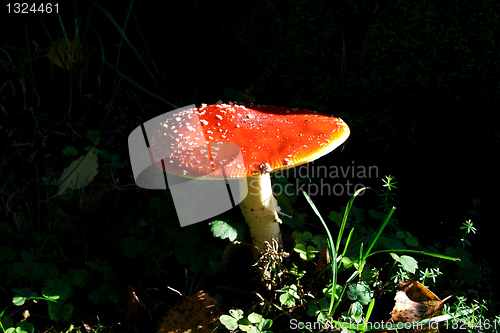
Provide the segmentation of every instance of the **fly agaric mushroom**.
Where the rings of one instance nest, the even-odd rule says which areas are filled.
[[[272,244],[273,238],[281,244],[280,221],[278,214],[280,209],[273,194],[269,173],[294,167],[314,160],[332,151],[346,140],[350,132],[346,123],[341,119],[308,110],[250,104],[217,103],[212,105],[204,104],[200,107],[182,111],[161,126],[153,138],[151,144],[153,159],[159,162],[158,156],[162,156],[164,170],[168,172],[194,178],[210,174],[218,175],[227,179],[236,178],[247,178],[248,194],[239,205],[249,227],[253,243],[262,252],[266,247],[265,242]],[[167,134],[174,139],[171,144],[172,148],[168,156],[162,155],[161,141]],[[224,152],[224,143],[233,143],[241,150],[242,159],[234,160],[234,149]],[[202,138],[197,135],[198,131],[202,133]],[[227,167],[218,169],[219,164]]]

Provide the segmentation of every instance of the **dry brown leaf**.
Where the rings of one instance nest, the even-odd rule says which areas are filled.
[[[438,297],[422,284],[416,281],[406,281],[400,283],[397,287],[398,290],[395,297],[396,303],[391,313],[391,320],[395,323],[404,323],[420,321],[424,319],[432,318],[441,315],[443,303]],[[410,329],[398,329],[398,332],[404,332],[413,333],[417,332],[424,333],[438,333],[439,329],[435,328],[437,324],[435,322],[431,327],[427,326],[421,327],[417,327]]]
[[[160,323],[157,333],[178,333],[187,332],[193,333],[195,332],[202,333],[217,332],[213,330],[219,325],[219,318],[222,314],[222,313],[217,306],[217,301],[209,295],[200,291],[195,294],[187,297],[174,305]]]
[[[87,333],[90,333],[92,330],[91,326],[87,324],[82,320],[81,321],[84,328]]]
[[[326,265],[330,264],[330,258],[327,246],[319,251],[318,258],[318,263],[314,270],[313,269],[312,275],[314,276],[314,280],[317,281],[321,276],[325,269]]]
[[[70,70],[74,64],[82,59],[82,48],[76,44],[76,42],[70,39],[66,39],[62,38],[54,43],[48,51],[46,55],[52,63],[65,70]]]
[[[127,312],[124,320],[128,320],[135,311],[138,306],[144,306],[136,294],[134,286],[130,286],[126,289],[128,290],[128,295]]]

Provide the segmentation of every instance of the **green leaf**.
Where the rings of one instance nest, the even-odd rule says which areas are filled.
[[[253,324],[255,324],[259,323],[263,321],[263,317],[259,314],[255,313],[251,313],[248,317],[249,321]]]
[[[284,294],[280,295],[279,299],[282,305],[284,305],[290,307],[295,306],[295,300],[293,296],[288,293],[282,293]]]
[[[100,143],[101,139],[101,137],[99,131],[87,130],[87,136],[86,134],[87,139],[89,139],[92,143],[96,144]]]
[[[406,249],[406,248],[402,242],[398,239],[397,239],[388,238],[383,241],[384,246],[388,249]]]
[[[16,294],[14,297],[12,302],[17,306],[20,306],[24,304],[25,300],[30,299],[37,297],[38,297],[38,293],[34,291],[30,288],[25,287],[20,289],[16,288],[12,288],[11,290]]]
[[[42,181],[43,185],[47,186],[52,185],[58,186],[56,185],[58,185],[57,180],[53,179],[52,179],[49,177],[42,177]]]
[[[73,283],[78,287],[82,287],[86,284],[88,280],[89,274],[88,270],[84,269],[78,269],[80,270],[75,270],[73,274]]]
[[[323,322],[327,317],[327,313],[329,312],[330,302],[323,298],[319,300],[319,313],[317,319],[318,322]]]
[[[352,303],[351,306],[349,310],[349,314],[352,320],[353,320],[357,323],[359,323],[362,318],[363,314],[363,307],[360,302],[355,301],[357,302]]]
[[[298,212],[297,211],[294,215],[296,221],[300,226],[304,226],[306,219],[305,215]],[[297,195],[294,192],[294,194],[295,199]],[[295,201],[289,200],[293,203],[295,203]]]
[[[397,238],[402,239],[406,238],[407,237],[405,232],[400,230],[401,231],[397,231],[396,236]]]
[[[25,297],[19,296],[17,295],[13,297],[12,303],[17,306],[20,306],[24,304],[26,299]]]
[[[61,199],[66,201],[72,199],[74,196],[74,192],[72,188],[66,188],[66,189],[60,196]]]
[[[331,211],[328,217],[331,221],[336,222],[338,222],[342,220],[342,215],[338,213],[335,211]]]
[[[115,161],[111,161],[109,164],[110,167],[112,168],[121,169],[122,169],[126,166],[123,163]]]
[[[418,263],[414,258],[410,256],[402,255],[399,259],[398,261],[402,264],[403,268],[404,269],[409,272],[413,274],[414,274],[416,270],[418,267]]]
[[[116,304],[122,300],[123,300],[123,295],[119,290],[115,289],[110,289],[107,294],[107,298]]]
[[[57,321],[64,320],[68,320],[71,318],[74,308],[73,304],[67,303],[69,304],[59,303],[49,302],[48,307],[48,313],[51,319],[52,320]]]
[[[371,217],[375,219],[380,219],[381,217],[380,213],[375,210],[371,209],[369,209],[368,212]]]
[[[307,308],[307,315],[311,317],[313,317],[319,313],[320,311],[320,310],[317,304],[312,303],[308,303]]]
[[[322,249],[327,247],[327,243],[326,238],[322,235],[318,235],[314,236],[314,237],[312,241],[316,245],[318,249]]]
[[[274,179],[278,182],[284,184],[288,183],[288,178],[287,178],[283,175],[282,175],[278,172],[279,173],[275,173]]]
[[[56,300],[58,299],[63,300],[67,299],[71,291],[70,287],[61,279],[46,279],[44,282],[45,286],[42,290],[42,294],[44,297]]]
[[[59,273],[58,269],[55,265],[51,264],[41,263],[37,263],[33,265],[33,278],[42,280],[45,279],[54,279],[58,277]]]
[[[31,260],[35,258],[33,254],[32,254],[27,251],[23,251],[21,252],[21,256],[23,260],[23,261],[27,261]]]
[[[247,95],[246,95],[240,91],[239,90],[234,98],[235,101],[239,103],[243,103],[248,101]]]
[[[332,296],[332,283],[330,283],[327,287],[322,290],[325,296],[329,298],[333,297]],[[336,286],[336,299],[338,298],[342,291],[342,285],[341,285],[337,283]]]
[[[316,255],[314,254],[319,252],[315,247],[311,246],[307,246],[303,244],[296,244],[294,250],[300,254],[301,259],[308,261],[313,260],[315,256]]]
[[[229,98],[230,97],[234,97],[232,96],[236,95],[236,91],[235,89],[231,87],[228,87],[224,89],[223,94],[224,96]]]
[[[411,236],[406,238],[405,237],[405,241],[408,245],[413,246],[417,246],[419,245],[419,241],[415,237]]]
[[[360,282],[354,284],[350,284],[347,291],[347,296],[352,300],[357,301],[363,305],[365,305],[369,304],[369,303],[373,297],[373,291],[371,291],[368,284],[364,281],[360,281]]]
[[[69,167],[64,170],[60,177],[58,182],[59,188],[58,195],[62,194],[68,188],[75,190],[83,187],[87,185],[94,179],[98,172],[98,159],[93,149],[91,149],[85,156],[81,156],[78,160],[72,162]]]
[[[97,261],[91,260],[88,263],[88,267],[92,270],[98,270],[99,268],[99,263],[95,262]]]
[[[102,266],[101,266],[100,270],[103,274],[104,281],[105,280],[110,281],[115,279],[116,275],[116,274],[113,269],[109,266],[108,265],[104,265]]]
[[[10,245],[6,245],[8,246],[4,246],[0,247],[0,261],[8,260],[11,261],[13,260],[16,254],[17,253],[13,250],[12,250]]]
[[[8,316],[3,316],[1,319],[1,321],[5,330],[5,328],[10,328],[14,326],[14,323],[12,319]]]
[[[276,291],[280,292],[284,292],[279,298],[282,305],[289,306],[289,307],[294,306],[295,306],[295,299],[299,299],[300,297],[298,294],[298,290],[297,285],[293,284],[290,286],[288,286],[278,290]]]
[[[143,252],[147,251],[149,243],[148,240],[144,239],[139,239],[136,243],[136,238],[133,236],[129,236],[127,237],[122,239],[122,243],[121,248],[123,248],[123,253],[125,257],[134,258],[136,257],[137,252]]]
[[[88,298],[95,304],[97,304],[101,302],[106,298],[108,290],[109,290],[110,284],[106,282],[105,282],[101,284],[100,284],[98,288],[91,293],[89,294]]]
[[[238,239],[238,232],[236,228],[227,222],[225,221],[219,220],[215,220],[217,221],[213,221],[211,226],[211,230],[214,236],[223,239],[229,239],[229,241],[234,242]]]
[[[229,330],[234,330],[239,327],[236,319],[230,316],[226,315],[223,315],[219,317],[220,322]]]
[[[88,267],[92,270],[97,270],[102,273],[105,280],[113,280],[116,276],[116,275],[113,269],[108,265],[104,262],[101,262],[98,258],[97,261],[91,260],[88,263]]]
[[[18,288],[11,288],[11,289],[13,292],[22,296],[28,296],[32,291],[32,289],[27,287],[24,287],[20,289]]]
[[[311,232],[307,231],[304,231],[302,235],[302,239],[305,241],[311,241],[313,240],[313,236]]]
[[[141,239],[137,242],[136,247],[137,251],[143,253],[141,252],[145,252],[148,248],[148,244],[149,244],[148,240],[145,239]]]
[[[95,149],[95,151],[96,153],[101,155],[104,159],[104,160],[109,161],[111,161],[111,155],[108,151],[100,149]]]
[[[153,209],[156,214],[156,216],[158,219],[166,217],[170,214],[171,209],[170,206],[170,202],[166,200],[162,200],[158,197],[155,197],[150,200],[149,204],[149,208]]]
[[[270,331],[264,331],[271,328],[273,323],[274,322],[270,319],[264,319],[263,321],[257,324],[257,328],[263,333],[269,332],[267,333],[273,333]]]
[[[243,311],[239,309],[235,310],[231,309],[229,312],[233,318],[235,318],[237,320],[242,319],[244,317],[244,313]]]
[[[75,146],[66,146],[65,150],[64,148],[63,150],[63,154],[67,156],[71,156],[69,155],[75,156],[79,153],[78,152]]]
[[[27,321],[22,321],[24,322],[17,322],[17,327],[11,327],[4,332],[8,333],[33,333],[35,332],[34,325],[31,323]]]
[[[129,237],[122,238],[121,242],[122,242],[121,248],[123,249],[123,255],[128,258],[132,258],[135,259],[137,253],[137,249],[135,247],[135,240],[136,240],[134,236],[127,236]]]
[[[352,205],[351,212],[354,216],[356,220],[360,223],[366,221],[366,217],[364,214],[365,210],[361,208],[357,208],[356,206]]]

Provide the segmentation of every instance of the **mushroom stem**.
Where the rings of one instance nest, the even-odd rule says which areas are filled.
[[[280,209],[276,200],[273,195],[271,182],[269,173],[262,173],[264,174],[247,177],[248,187],[248,194],[244,200],[240,203],[240,207],[247,223],[249,227],[253,243],[258,249],[261,252],[266,249],[265,240],[271,244],[273,239],[277,240],[279,244],[282,244],[280,225],[282,222],[278,216]]]

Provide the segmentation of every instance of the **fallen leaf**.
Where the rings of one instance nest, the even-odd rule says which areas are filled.
[[[75,63],[83,58],[82,53],[82,49],[81,45],[77,45],[75,41],[70,39],[66,39],[62,38],[51,46],[46,55],[52,63],[65,70],[70,70]]]
[[[128,295],[127,312],[125,318],[126,322],[128,320],[135,311],[138,306],[144,306],[136,294],[134,286],[130,286],[126,289],[128,290]]]
[[[330,258],[328,250],[328,248],[324,248],[319,251],[318,259],[318,263],[312,273],[313,277],[314,275],[314,280],[317,281],[325,271],[326,265],[330,264]]]
[[[195,294],[187,297],[174,305],[160,323],[157,333],[181,333],[188,332],[192,333],[196,332],[201,333],[205,333],[216,332],[215,329],[219,324],[219,318],[222,314],[222,313],[217,306],[217,301],[209,295],[200,291]]]
[[[442,314],[443,301],[440,300],[436,295],[423,285],[416,281],[406,281],[400,283],[397,287],[398,290],[395,297],[396,304],[391,312],[391,321],[395,323],[404,323],[415,322],[435,317]],[[398,329],[398,332],[403,332],[414,333],[418,332],[425,333],[438,333],[437,323],[425,326],[417,325],[408,329]],[[406,328],[411,325],[405,325]]]
[[[87,324],[81,320],[82,323],[84,328],[87,333],[90,333],[92,329],[90,325]]]
[[[98,172],[98,159],[93,148],[87,154],[72,162],[69,167],[64,170],[60,177],[58,182],[59,188],[58,195],[62,194],[68,188],[74,189],[79,189],[87,185],[94,179]]]

